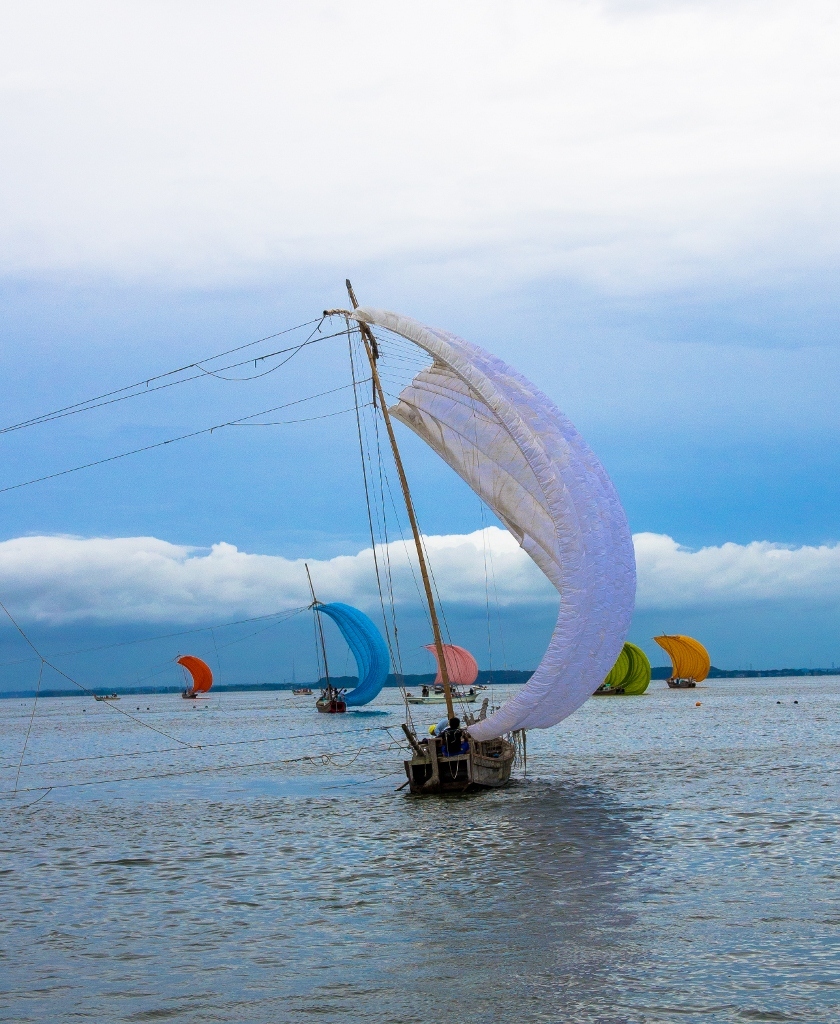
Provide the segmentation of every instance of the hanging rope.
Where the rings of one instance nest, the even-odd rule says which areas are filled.
[[[87,469],[102,465],[134,455],[154,450],[181,441],[212,433],[223,428],[242,425],[261,416],[323,397],[345,390],[353,385],[344,385],[317,394],[298,399],[248,415],[194,431],[115,455],[19,483],[0,488],[0,494],[50,480]]]

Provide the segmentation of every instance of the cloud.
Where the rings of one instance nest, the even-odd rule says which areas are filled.
[[[699,608],[771,601],[803,601],[818,602],[840,600],[840,545],[790,547],[759,540],[745,545],[727,543],[694,551],[680,545],[668,535],[641,533],[634,536],[638,577],[637,609]]]
[[[20,618],[55,625],[77,622],[203,622],[245,615],[259,615],[306,605],[310,601],[303,560],[247,553],[221,542],[207,551],[146,537],[116,539],[36,536],[0,542],[0,596]],[[766,542],[728,544],[691,551],[664,535],[645,533],[635,535],[639,582],[638,610],[717,607],[772,601],[835,601],[840,599],[840,545],[791,548]],[[493,526],[470,534],[429,537],[425,540],[445,608],[483,608],[489,596],[492,605],[516,609],[556,603],[555,592],[507,532]],[[319,599],[349,601],[372,612],[378,605],[372,552],[369,548],[356,554],[308,561]],[[418,583],[402,541],[378,550],[381,571],[390,570],[397,604],[419,606]]]
[[[74,5],[47,0],[34,5],[5,5],[0,15],[0,123],[6,156],[0,164],[2,266],[8,274],[76,271],[188,281],[267,279],[280,266],[413,258],[506,282],[555,271],[621,291],[723,273],[762,281],[772,270],[813,267],[836,255],[840,217],[835,199],[838,159],[834,123],[840,88],[835,41],[836,5],[828,0],[654,3],[588,3],[535,0],[399,5],[373,0],[353,4],[289,2]]]
[[[246,553],[227,543],[214,544],[209,551],[144,537],[115,539],[35,536],[0,542],[0,588],[4,600],[25,619],[56,624],[78,621],[200,622],[239,614],[258,615],[302,606],[311,602],[303,560]],[[441,594],[451,604],[485,604],[485,551],[488,561],[488,581],[501,605],[551,600],[554,591],[506,532],[493,527],[472,534],[426,538],[426,543]],[[372,549],[324,560],[307,559],[319,599],[348,601],[370,610],[379,606]],[[417,582],[402,541],[377,549],[383,574],[389,565],[397,602],[417,600]]]

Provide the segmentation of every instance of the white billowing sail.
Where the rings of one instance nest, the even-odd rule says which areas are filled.
[[[428,443],[492,509],[557,589],[561,597],[558,619],[544,658],[527,684],[499,710],[468,730],[476,740],[490,739],[516,729],[550,727],[577,710],[603,681],[622,649],[633,611],[636,581],[634,552],[628,523],[616,493],[602,466],[567,418],[539,390],[505,363],[471,343],[398,314],[362,307],[352,315],[366,324],[383,327],[417,344],[434,358],[433,364],[414,378],[390,412]]]

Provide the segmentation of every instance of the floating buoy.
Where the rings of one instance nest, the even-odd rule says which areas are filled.
[[[783,702],[780,701],[776,701],[777,705],[779,705]]]
[[[794,700],[793,702],[794,704],[798,704],[798,700]]]
[[[699,701],[695,703],[695,706],[698,707],[702,706],[701,701],[700,703]]]

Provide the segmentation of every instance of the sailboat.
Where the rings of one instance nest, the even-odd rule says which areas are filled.
[[[643,650],[632,643],[625,642],[622,652],[604,682],[594,692],[593,696],[630,695],[640,695],[646,691],[651,681],[651,667],[650,662]]]
[[[510,779],[517,737],[523,740],[526,729],[551,727],[581,707],[615,663],[627,635],[634,604],[636,580],[633,545],[625,513],[605,471],[568,419],[531,383],[492,354],[444,330],[428,327],[404,315],[358,305],[350,281],[346,282],[353,309],[324,311],[345,318],[349,330],[357,327],[370,369],[375,399],[384,422],[411,528],[453,735],[459,732],[434,599],[422,539],[391,419],[398,419],[441,456],[488,506],[562,595],[558,617],[546,653],[529,681],[501,707],[486,715],[486,704],[477,717],[467,713],[460,745],[456,736],[419,738],[407,710],[402,728],[413,755],[403,762],[410,791],[419,795],[504,786]],[[379,373],[380,341],[391,336],[408,341],[431,358],[429,364],[400,393],[395,407],[388,408]]]
[[[661,635],[653,638],[657,644],[667,652],[672,662],[672,672],[667,681],[668,688],[694,688],[698,682],[704,681],[707,677],[711,666],[709,653],[703,645],[695,639],[684,635]]]
[[[443,652],[453,697],[461,703],[475,703],[478,698],[474,686],[479,672],[476,660],[467,649],[453,644],[443,644]],[[439,662],[431,693],[428,686],[423,686],[421,696],[406,694],[406,699],[409,704],[445,704],[445,698],[441,668]],[[425,646],[437,659],[437,653],[434,644]]]
[[[197,699],[199,695],[207,693],[211,688],[213,681],[213,676],[210,667],[200,658],[189,655],[184,655],[177,658],[177,662],[189,673],[192,682],[180,695],[185,699]]]
[[[390,656],[387,645],[375,624],[365,613],[351,606],[338,602],[325,604],[315,601],[313,608],[317,615],[326,615],[335,622],[352,653],[356,662],[359,683],[354,689],[340,694],[345,707],[359,707],[370,703],[381,691],[387,679],[390,668]]]

